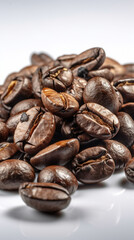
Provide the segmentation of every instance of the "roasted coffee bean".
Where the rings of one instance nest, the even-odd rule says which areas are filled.
[[[25,183],[21,185],[19,189],[19,192],[24,202],[30,207],[39,210],[37,211],[49,212],[51,212],[50,213],[59,211],[67,207],[69,204],[71,200],[71,199],[67,190],[61,186],[57,184],[53,183]]]
[[[28,181],[30,182],[34,181],[35,175],[33,168],[27,163],[21,160],[15,159],[9,159],[11,160],[6,160],[0,163],[0,189],[7,190],[17,190],[19,187],[21,183]]]
[[[125,173],[127,178],[130,182],[134,183],[134,158],[133,158],[126,164],[125,169]]]
[[[29,65],[31,66],[27,66],[23,68],[19,71],[17,75],[19,76],[23,76],[31,79],[34,73],[37,69],[38,67],[34,65]]]
[[[16,72],[12,72],[14,73],[9,74],[6,78],[3,85],[4,85],[5,91],[7,89],[12,80],[18,76],[18,73]]]
[[[4,85],[0,85],[0,97],[2,95],[5,89]]]
[[[88,73],[89,71],[98,69],[103,63],[105,59],[105,53],[103,49],[101,48],[92,48],[90,49],[85,51],[76,56],[72,61],[70,67],[73,71],[74,76],[78,76],[83,78],[88,79]]]
[[[46,65],[52,61],[53,61],[53,58],[49,56],[49,55],[45,53],[41,53],[39,54],[33,53],[31,57],[31,63],[34,65],[39,66]]]
[[[74,193],[77,189],[78,187],[78,183],[76,178],[72,172],[66,168],[62,166],[54,165],[44,168],[39,174],[38,177],[38,182],[42,182],[47,183],[45,182],[51,183],[55,183],[60,185],[67,189],[69,193],[70,194]]]
[[[2,100],[4,104],[9,106],[11,107],[15,105],[18,102],[24,99],[31,97],[32,93],[32,84],[30,79],[26,77],[20,77],[22,76],[18,77],[17,77],[12,80],[8,87],[4,92],[1,97]]]
[[[117,81],[113,83],[115,87],[116,87],[123,97],[123,99],[124,103],[129,102],[134,102],[134,78],[129,78],[131,79],[123,79],[117,80]]]
[[[87,81],[84,79],[79,77],[75,77],[72,84],[69,88],[67,88],[66,92],[72,96],[80,103],[82,102],[83,98],[83,93],[84,89],[87,84]]]
[[[134,144],[130,147],[130,151],[132,155],[133,158],[134,156]]]
[[[63,165],[67,164],[67,162],[71,161],[78,152],[79,150],[79,142],[77,139],[73,138],[74,139],[70,139],[57,142],[51,145],[50,145],[41,151],[31,158],[30,163],[36,168],[40,170],[42,170],[44,167],[52,165]]]
[[[72,83],[73,79],[73,75],[70,69],[65,68],[62,66],[59,66],[49,69],[45,67],[42,67],[37,70],[33,77],[33,90],[35,94],[35,96],[39,96],[40,98],[41,90],[45,87],[47,87],[55,90],[59,92],[61,91],[65,91],[67,87],[69,87]]]
[[[6,140],[8,136],[9,132],[9,131],[5,123],[4,122],[0,122],[0,142],[2,142]]]
[[[27,111],[28,110],[33,107],[40,106],[38,107],[43,107],[43,105],[40,99],[26,99],[24,100],[23,100],[19,102],[15,105],[14,106],[11,111],[10,116],[12,116],[21,112]]]
[[[92,71],[89,71],[87,75],[87,78],[88,80],[95,77],[101,77],[106,79],[110,82],[113,80],[114,76],[114,75],[109,69],[105,68],[104,69],[100,69]]]
[[[119,130],[120,125],[117,117],[111,112],[107,109],[100,105],[95,103],[89,103],[82,105],[79,111],[76,116],[76,121],[79,127],[85,132],[91,136],[97,138],[104,139],[108,139],[112,138],[116,135]]]
[[[70,117],[78,111],[79,107],[79,105],[77,101],[70,95],[66,93],[62,92],[63,93],[58,93],[52,89],[48,88],[43,88],[41,95],[42,101],[46,109],[47,109],[54,114],[60,117],[66,118]]]
[[[72,162],[72,168],[73,172],[78,180],[83,183],[85,184],[96,183],[100,182],[108,178],[113,174],[115,167],[114,161],[110,155],[105,148],[99,146],[97,147],[88,148],[77,154]]]
[[[18,149],[15,143],[3,142],[1,143],[0,144],[0,162],[8,159],[12,157],[13,155],[14,157],[14,155],[18,150]]]
[[[123,104],[123,98],[120,92],[113,86],[114,89],[117,96],[118,101],[117,105],[119,106],[119,110],[120,110]]]
[[[128,73],[134,73],[134,63],[129,63],[131,64],[124,64],[123,66],[125,69],[127,74]]]
[[[58,57],[57,60],[59,63],[59,65],[61,65],[66,68],[69,68],[73,59],[78,55],[75,54],[70,54],[66,55],[63,55]]]
[[[108,153],[110,154],[113,159],[115,163],[115,167],[117,170],[123,168],[128,161],[132,158],[131,154],[129,150],[126,146],[121,143],[114,140],[105,140],[101,142],[101,146],[102,146],[107,149]]]
[[[120,123],[120,127],[119,131],[115,137],[114,139],[120,142],[129,148],[130,147],[131,147],[134,142],[134,122],[132,118],[131,119],[130,115],[124,112],[121,112],[117,113],[117,115],[118,118]]]
[[[20,121],[17,126],[14,135],[14,141],[17,145],[20,150],[30,154],[35,154],[42,149],[48,145],[52,138],[54,134],[55,130],[55,122],[54,115],[53,115],[49,112],[43,112],[43,110],[39,107],[34,107],[25,112],[28,117],[25,121],[20,119]]]
[[[134,121],[134,102],[128,102],[130,103],[123,104],[121,110],[123,112],[125,112],[129,114]]]
[[[9,130],[9,135],[12,135],[13,137],[13,135],[18,123],[19,123],[22,113],[22,112],[18,113],[17,114],[10,117],[8,119],[6,123],[7,127]]]
[[[115,77],[119,75],[121,75],[125,74],[125,67],[123,66],[119,63],[113,59],[108,57],[106,57],[104,62],[102,66],[101,65],[101,69],[107,68],[108,69],[113,73]]]
[[[1,99],[0,100],[0,121],[6,122],[7,118],[8,119],[10,112],[10,110],[6,109],[3,105]]]
[[[97,103],[103,106],[111,111],[111,112],[116,113],[118,112],[119,108],[119,101],[115,91],[111,84],[110,85],[109,81],[104,78],[99,77],[95,77],[88,81],[88,82],[85,88],[83,93],[83,97],[84,103],[92,102]],[[105,102],[104,100],[105,98]]]

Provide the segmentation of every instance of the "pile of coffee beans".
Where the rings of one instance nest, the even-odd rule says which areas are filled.
[[[113,59],[105,56],[105,51],[101,48],[91,48],[79,54],[74,54],[59,56],[56,60],[44,53],[38,54],[34,53],[31,57],[31,65],[25,67],[18,72],[14,72],[7,76],[4,82],[0,87],[0,190],[18,190],[24,202],[29,206],[43,212],[57,212],[67,207],[71,200],[71,196],[77,189],[79,184],[96,184],[107,179],[116,171],[124,169],[127,180],[134,183],[134,63],[122,65]]]

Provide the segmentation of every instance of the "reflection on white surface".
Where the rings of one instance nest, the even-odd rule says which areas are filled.
[[[89,239],[98,240],[98,239],[105,240],[119,240],[120,238],[123,240],[130,239],[130,237],[133,232],[133,224],[134,208],[132,208],[134,199],[132,188],[130,187],[128,183],[121,184],[124,178],[123,172],[113,176],[105,183],[92,186],[81,186],[79,190],[72,196],[72,201],[69,207],[65,210],[55,215],[52,215],[41,213],[24,205],[24,204],[19,196],[11,193],[6,193],[0,192],[0,207],[1,205],[0,219],[1,233],[5,240],[8,239],[10,233],[15,240],[19,239],[24,240],[37,240],[52,239],[59,240],[63,239],[78,240],[80,239],[85,240]],[[5,226],[8,226],[8,231],[5,231]]]

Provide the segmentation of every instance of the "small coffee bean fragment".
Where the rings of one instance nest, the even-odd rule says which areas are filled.
[[[24,202],[30,207],[35,209],[39,211],[51,213],[60,211],[61,210],[66,208],[69,204],[71,200],[71,199],[67,190],[61,186],[57,184],[53,183],[25,183],[21,185],[19,189],[19,193]]]

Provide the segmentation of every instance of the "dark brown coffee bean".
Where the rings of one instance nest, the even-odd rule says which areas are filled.
[[[119,110],[120,110],[123,104],[123,98],[120,92],[113,86],[114,89],[117,96],[118,101],[117,102],[118,107],[119,105]]]
[[[0,144],[0,161],[3,161],[8,159],[12,157],[13,155],[14,157],[14,155],[18,150],[18,149],[15,143],[3,142],[1,143]]]
[[[114,82],[114,86],[116,87],[123,97],[123,99],[124,103],[129,102],[134,102],[134,78],[129,78],[131,79],[124,79],[116,80],[118,81]]]
[[[112,158],[105,148],[101,147],[91,147],[93,148],[88,148],[77,154],[72,162],[72,168],[75,175],[78,180],[83,183],[87,184],[100,182],[108,178],[113,174],[115,167],[115,166],[114,162]]]
[[[17,114],[10,117],[8,119],[6,123],[7,127],[9,130],[9,135],[13,135],[18,123],[19,123],[22,113],[22,112],[18,113]]]
[[[10,112],[10,110],[6,109],[3,105],[1,99],[0,100],[0,121],[6,122],[7,118],[8,119]]]
[[[4,104],[9,106],[12,107],[14,105],[18,102],[24,99],[31,97],[32,93],[32,84],[30,79],[25,77],[17,77],[13,79],[6,90],[4,92],[1,97],[2,100]]]
[[[72,84],[69,88],[67,88],[66,92],[72,96],[80,103],[82,102],[83,98],[83,93],[84,89],[87,84],[87,81],[84,79],[79,77],[75,77]]]
[[[67,118],[70,117],[78,111],[79,107],[79,105],[77,101],[70,95],[66,93],[62,92],[63,93],[58,93],[52,89],[48,88],[43,88],[41,95],[42,101],[46,109],[47,109],[51,112],[58,116]]]
[[[34,73],[37,69],[38,67],[34,65],[29,65],[31,66],[27,66],[23,68],[19,71],[17,75],[19,76],[23,76],[31,79]]]
[[[0,189],[7,190],[17,190],[19,187],[21,183],[28,181],[34,181],[35,175],[33,168],[27,163],[23,161],[16,159],[9,159],[11,160],[6,160],[0,163]]]
[[[134,63],[128,63],[130,64],[125,64],[123,65],[126,71],[126,73],[134,73]]]
[[[81,53],[74,58],[71,63],[70,67],[73,71],[74,76],[78,76],[83,78],[88,79],[88,72],[92,70],[98,69],[103,63],[105,59],[105,53],[103,49],[101,48],[93,48],[88,50],[87,50]]]
[[[79,127],[85,132],[91,136],[96,138],[105,139],[109,139],[115,136],[119,130],[120,125],[119,124],[118,118],[111,112],[107,109],[100,105],[95,103],[89,103],[82,105],[79,111],[76,116],[76,121]]]
[[[115,137],[115,141],[116,140],[120,142],[129,148],[130,147],[131,147],[134,142],[134,122],[132,118],[131,119],[130,115],[124,112],[119,112],[117,115],[118,118],[120,123],[120,127],[119,131]]]
[[[114,140],[106,140],[101,142],[101,146],[102,146],[107,149],[108,153],[110,154],[113,159],[115,163],[115,167],[117,170],[123,168],[128,161],[132,158],[131,154],[129,150],[126,146],[121,143]]]
[[[38,107],[43,107],[43,105],[40,99],[27,99],[23,100],[19,102],[15,105],[14,106],[11,111],[10,116],[12,116],[18,113],[26,111],[33,107],[40,106]]]
[[[134,102],[129,102],[127,103],[122,105],[121,111],[124,112],[125,112],[129,114],[134,121]]]
[[[5,123],[4,122],[0,122],[0,142],[2,142],[6,140],[8,136],[9,132],[9,131]]]
[[[101,77],[106,79],[110,82],[113,80],[114,76],[114,75],[109,69],[105,68],[104,69],[100,69],[92,71],[89,71],[88,74],[88,78],[87,76],[88,80],[95,77]]]
[[[63,55],[58,57],[57,60],[59,63],[59,65],[61,65],[65,67],[65,68],[69,68],[73,59],[78,55],[74,54],[69,54],[67,55]]]
[[[19,189],[19,192],[24,202],[30,207],[39,210],[37,211],[50,212],[56,212],[61,210],[67,207],[69,204],[71,200],[71,199],[67,190],[61,186],[57,184],[53,183],[25,183],[21,185]]]
[[[113,59],[108,57],[106,57],[104,62],[102,66],[101,65],[101,69],[107,68],[108,69],[115,75],[113,76],[123,75],[125,73],[125,69],[124,66],[123,66],[119,63]]]
[[[78,187],[78,183],[76,178],[72,172],[66,168],[62,166],[54,165],[44,168],[39,174],[38,177],[38,182],[42,182],[55,183],[60,185],[67,189],[69,193],[70,194],[74,193],[77,189]]]
[[[5,90],[7,89],[12,80],[18,76],[18,73],[16,72],[12,72],[14,73],[9,74],[6,78],[4,82],[4,86]]]
[[[134,183],[134,158],[133,158],[126,164],[125,169],[125,173],[127,178],[130,182]]]
[[[84,103],[92,102],[97,103],[103,106],[111,111],[111,112],[116,113],[118,112],[119,108],[119,101],[118,99],[115,91],[111,84],[110,85],[109,81],[104,78],[99,77],[95,77],[88,81],[88,82],[85,88],[83,93],[83,97]],[[105,98],[105,102],[104,100]]]
[[[78,153],[79,149],[79,142],[77,139],[73,138],[74,139],[70,139],[57,142],[51,145],[50,145],[41,151],[37,153],[34,157],[31,158],[30,163],[36,168],[40,170],[42,170],[44,167],[52,165],[63,165],[67,164],[67,162],[71,161],[76,154]]]
[[[48,145],[52,138],[54,134],[55,130],[55,121],[54,117],[50,112],[46,112],[44,113],[40,107],[33,107],[26,112],[27,117],[23,117],[23,115],[21,116],[22,118],[18,124],[15,131],[14,136],[14,141],[17,145],[20,150],[33,155]]]
[[[46,65],[52,61],[53,61],[53,58],[49,56],[49,55],[45,53],[41,53],[39,54],[33,53],[31,57],[31,63],[34,65],[39,66]]]

